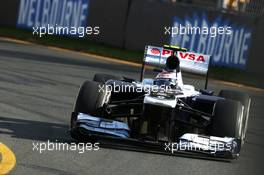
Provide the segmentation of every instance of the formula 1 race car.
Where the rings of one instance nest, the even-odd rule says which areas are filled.
[[[188,52],[183,48],[166,45],[162,47],[146,46],[142,67],[140,81],[130,78],[104,74],[95,74],[93,81],[88,80],[83,83],[80,89],[71,118],[70,132],[72,137],[80,141],[97,139],[104,140],[109,144],[115,143],[118,147],[122,147],[153,152],[161,152],[169,154],[186,154],[189,156],[207,157],[225,159],[231,160],[238,157],[241,148],[245,140],[251,98],[247,94],[231,90],[221,90],[218,96],[213,95],[213,91],[207,90],[208,76],[208,70],[210,63],[210,56],[196,53]],[[206,77],[205,89],[198,91],[195,90],[194,86],[184,84],[182,78],[182,71],[205,75]],[[158,73],[154,79],[144,78],[144,74],[146,65],[153,66]]]

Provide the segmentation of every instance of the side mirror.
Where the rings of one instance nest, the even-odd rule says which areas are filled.
[[[200,88],[200,93],[202,93],[204,95],[208,95],[212,96],[214,93],[215,92],[211,90],[201,89]]]

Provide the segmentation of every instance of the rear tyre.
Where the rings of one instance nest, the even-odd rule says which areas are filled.
[[[230,100],[218,100],[215,106],[214,115],[212,119],[211,131],[210,134],[214,136],[223,137],[231,137],[241,139],[242,135],[242,123],[243,107],[241,103],[236,101]]]
[[[106,94],[106,90],[103,91],[100,87],[102,87],[102,84],[92,81],[85,81],[82,85],[79,91],[79,93],[77,97],[74,109],[75,114],[76,113],[84,113],[89,114],[94,116],[98,116],[100,114],[101,110],[100,110],[103,105],[105,101]],[[73,138],[80,141],[87,140],[87,136],[83,136],[75,127],[74,129],[76,118],[77,117],[73,115],[71,118],[71,134],[72,138]]]
[[[220,97],[224,97],[224,98],[233,100],[240,101],[243,106],[244,106],[243,113],[243,120],[242,133],[242,137],[241,139],[243,144],[245,141],[246,135],[248,123],[249,113],[250,106],[251,100],[248,94],[236,91],[230,90],[221,90],[219,94]]]
[[[116,80],[121,80],[122,78],[121,77],[107,74],[95,74],[93,81],[99,82],[100,83],[104,83],[109,80],[111,79]]]

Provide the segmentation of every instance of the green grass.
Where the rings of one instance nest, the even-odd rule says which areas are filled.
[[[84,38],[77,38],[61,36],[47,35],[42,36],[41,38],[37,36],[32,34],[32,31],[28,30],[18,29],[14,28],[2,27],[0,29],[0,36],[9,37],[29,41],[40,44],[54,46],[62,48],[73,49],[71,50],[81,51],[98,55],[111,57],[124,60],[140,63],[142,62],[143,55],[143,51],[132,51],[103,44],[92,42]],[[257,77],[246,72],[242,70],[220,67],[212,67],[210,70],[210,78],[218,79],[247,85],[264,88],[264,84],[261,77]]]
[[[73,50],[86,52],[104,56],[112,57],[125,60],[141,63],[143,55],[143,51],[130,51],[123,49],[103,44],[92,42],[84,38],[78,38],[61,36],[49,35],[45,35],[40,38],[39,36],[35,35],[32,34],[32,31],[21,29],[0,27],[0,36],[4,36],[23,40],[29,41],[40,44],[54,46],[62,48],[72,49]]]

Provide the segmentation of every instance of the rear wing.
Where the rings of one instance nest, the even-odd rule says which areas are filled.
[[[164,68],[166,63],[167,58],[172,55],[176,55],[179,59],[180,63],[180,67],[182,71],[191,73],[195,74],[206,75],[206,78],[205,89],[207,89],[208,77],[208,73],[210,62],[210,60],[211,56],[197,53],[190,52],[186,52],[186,50],[187,49],[174,46],[170,46],[166,45],[164,47],[148,46],[145,47],[144,59],[143,61],[141,73],[141,82],[143,78],[145,70],[145,65],[156,66],[154,67]]]

